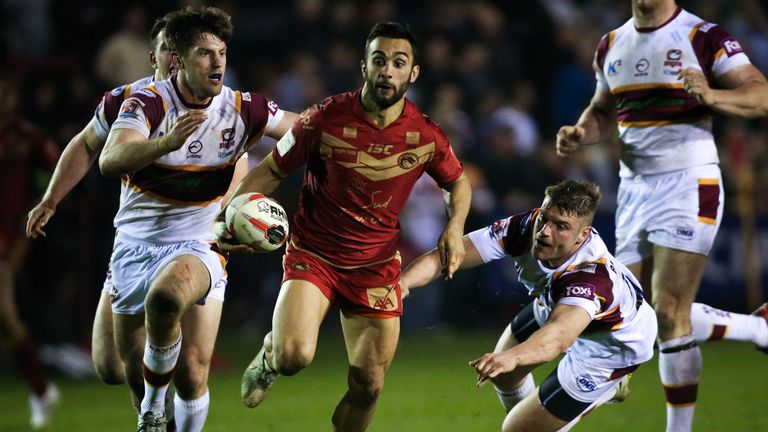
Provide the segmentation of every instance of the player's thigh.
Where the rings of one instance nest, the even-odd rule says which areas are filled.
[[[341,320],[348,357],[351,368],[359,371],[368,376],[368,379],[383,380],[384,373],[389,369],[396,350],[400,332],[400,317],[371,317],[341,312]]]
[[[328,299],[316,285],[305,280],[291,279],[283,283],[276,303],[273,315],[272,339],[274,350],[278,352],[291,353],[311,359],[314,355],[317,343],[319,328],[331,305]]]
[[[535,392],[529,395],[522,401],[517,404],[507,415],[503,423],[502,432],[537,432],[556,431],[568,424],[568,422],[557,417],[544,407],[539,400],[539,389],[537,388]]]
[[[100,378],[108,384],[123,382],[123,365],[116,348],[114,331],[113,318],[111,308],[111,297],[109,293],[102,291],[95,315],[94,320],[92,334],[92,358],[96,369]]]
[[[190,254],[184,254],[173,257],[164,265],[150,285],[148,296],[161,296],[174,299],[179,303],[184,310],[204,296],[211,286],[211,275],[207,267],[200,257]]]

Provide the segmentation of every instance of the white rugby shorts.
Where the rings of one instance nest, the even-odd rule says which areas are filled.
[[[143,312],[145,299],[152,282],[165,265],[175,258],[184,255],[191,255],[200,259],[207,269],[210,277],[210,288],[207,294],[199,300],[197,304],[204,304],[207,297],[223,301],[227,282],[224,257],[212,249],[211,243],[203,241],[192,241],[164,244],[157,244],[135,239],[119,232],[116,237],[110,262],[110,267],[105,280],[102,292],[108,291],[112,297],[112,313],[135,315]]]
[[[616,248],[615,257],[625,265],[634,264],[652,255],[654,245],[705,255],[710,251],[722,219],[724,196],[720,168],[715,163],[668,173],[622,178],[618,190],[618,206],[616,214]]]

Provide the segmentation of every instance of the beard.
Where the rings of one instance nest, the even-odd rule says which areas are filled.
[[[392,95],[388,97],[380,95],[377,90],[377,86],[375,82],[369,79],[367,83],[368,92],[373,102],[382,110],[386,109],[393,105],[403,98],[411,82],[407,81],[398,87],[393,87],[393,91]]]

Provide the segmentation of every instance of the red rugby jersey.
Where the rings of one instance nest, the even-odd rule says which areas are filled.
[[[403,112],[392,124],[382,129],[364,115],[359,90],[330,97],[301,114],[291,130],[294,140],[287,136],[280,141],[272,153],[277,166],[286,174],[306,164],[298,211],[294,217],[291,240],[295,246],[318,255],[336,266],[345,267],[363,266],[391,259],[396,253],[400,229],[398,217],[417,179],[426,171],[443,189],[452,184],[461,176],[463,169],[442,130],[407,100]]]

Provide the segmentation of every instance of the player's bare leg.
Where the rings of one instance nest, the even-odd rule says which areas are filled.
[[[125,368],[115,345],[115,338],[113,326],[113,314],[111,310],[111,296],[107,293],[102,293],[97,308],[94,320],[92,335],[92,358],[99,379],[106,384],[113,385],[125,383]]]
[[[294,375],[311,363],[315,354],[320,326],[331,305],[330,301],[325,297],[317,286],[304,280],[289,280],[283,283],[275,306],[272,331],[265,337],[265,342],[261,350],[247,368],[242,378],[241,397],[244,404],[252,408],[259,405],[263,400],[277,375]]]
[[[162,268],[150,286],[145,302],[145,323],[147,335],[143,358],[144,396],[141,403],[140,431],[143,425],[149,425],[148,430],[165,423],[165,396],[176,366],[182,343],[181,318],[187,309],[204,295],[211,285],[210,275],[207,268],[200,259],[192,255],[181,255],[173,259]]]
[[[659,325],[659,370],[667,401],[667,431],[691,431],[698,384],[702,369],[702,359],[701,352],[693,337],[690,316],[691,308],[703,274],[707,257],[702,255],[654,245],[654,266],[652,282],[653,302]]]
[[[501,374],[491,379],[498,397],[505,411],[508,412],[518,403],[534,392],[536,387],[533,377],[531,373],[538,365],[533,365],[529,366],[519,367],[510,373]],[[495,353],[505,351],[519,344],[512,331],[511,325],[507,325],[494,350]]]
[[[519,403],[509,412],[504,421],[502,427],[502,432],[536,432],[557,431],[569,423],[558,418],[547,410],[539,401],[539,392],[537,388],[533,393],[529,395]]]
[[[332,420],[335,432],[349,432],[364,431],[372,420],[375,412],[377,399],[384,385],[384,377],[394,357],[400,332],[400,318],[373,318],[350,314],[342,313],[341,319],[350,365],[348,375],[348,390],[335,409]]]
[[[185,335],[174,376],[174,383],[176,388],[175,407],[175,423],[179,431],[201,431],[207,418],[210,398],[207,384],[211,361],[219,326],[223,302],[217,299],[208,298],[205,305],[194,305],[189,308],[182,318],[181,326]]]
[[[138,410],[144,394],[144,386],[142,376],[143,356],[146,338],[145,328],[144,327],[145,319],[144,314],[133,315],[117,314],[113,314],[113,321],[115,341],[115,345],[123,365],[125,378],[131,392],[133,406]]]

